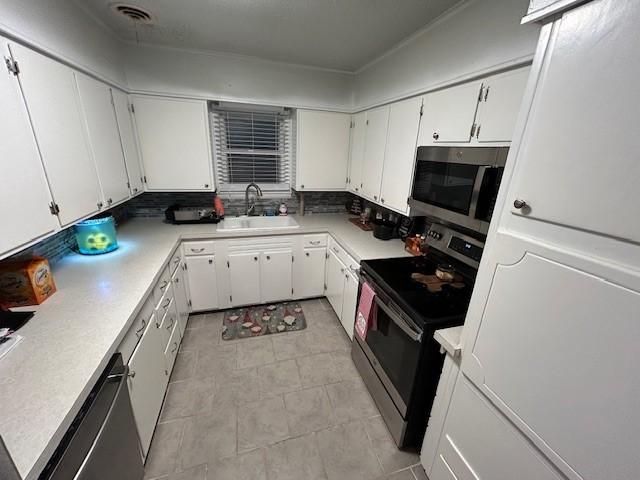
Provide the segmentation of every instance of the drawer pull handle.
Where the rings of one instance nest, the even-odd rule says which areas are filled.
[[[178,264],[180,261],[180,257],[176,257],[174,260],[174,264]]]
[[[172,316],[170,319],[170,324],[165,328],[170,331],[173,327],[174,323],[174,319]]]
[[[134,378],[136,374],[135,371],[130,371],[127,375],[128,377],[133,378]]]
[[[320,245],[321,241],[320,240],[316,240],[314,241],[313,241],[308,242],[312,245]]]
[[[178,347],[177,342],[174,342],[173,347],[171,351],[171,353],[175,353],[176,352]]]
[[[338,254],[339,252],[339,250],[335,247],[332,248],[335,253]]]
[[[166,289],[166,288],[168,284],[169,283],[165,280],[163,280],[161,285],[158,287],[162,290]]]
[[[144,319],[142,319],[142,324],[140,328],[135,332],[137,337],[140,338],[146,326],[146,320]]]
[[[166,303],[162,305],[162,308],[165,309],[168,307],[171,301],[171,299],[167,298],[166,301]]]
[[[201,248],[190,248],[191,252],[196,253],[200,253],[204,251],[206,249],[203,247]]]

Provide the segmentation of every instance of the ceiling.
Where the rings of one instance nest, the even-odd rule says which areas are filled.
[[[285,62],[353,72],[370,62],[396,44],[436,18],[461,0],[132,0],[125,3],[142,7],[153,15],[153,24],[137,24],[112,10],[113,0],[75,0],[77,4],[102,21],[122,40],[179,48],[238,54]]]

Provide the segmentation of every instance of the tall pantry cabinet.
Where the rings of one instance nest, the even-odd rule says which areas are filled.
[[[634,120],[640,98],[637,24],[640,20],[640,3],[633,1],[600,0],[585,3],[544,25],[503,183],[464,328],[461,367],[433,463],[424,465],[431,480],[462,478],[509,478],[516,470],[520,479],[565,478],[574,480],[597,478],[621,479],[640,478],[637,444],[640,414],[633,401],[640,396],[640,378],[637,374],[637,343],[640,336],[640,247],[640,224],[637,217],[640,140]],[[478,451],[477,431],[484,431],[482,452]]]

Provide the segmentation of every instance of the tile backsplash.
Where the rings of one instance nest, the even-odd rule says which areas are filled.
[[[213,206],[213,193],[198,192],[188,193],[158,192],[147,192],[114,208],[109,211],[120,224],[133,217],[164,217],[164,212],[167,207],[173,204],[198,207]],[[40,256],[47,258],[50,264],[54,264],[77,249],[74,230],[71,226],[6,259],[11,260],[25,257]],[[337,213],[346,211],[345,204],[353,195],[346,192],[305,192],[305,213]],[[281,201],[287,204],[289,213],[294,214],[299,212],[300,203],[298,194],[292,192],[292,197],[284,199],[258,199],[256,206],[256,213],[261,214],[266,208],[277,209]],[[245,204],[243,197],[231,199],[223,197],[226,215],[239,215],[244,214]]]
[[[177,204],[187,207],[200,207],[213,206],[214,193],[204,192],[187,192],[183,193],[163,192],[147,192],[126,203],[132,216],[154,217],[163,216],[166,208],[173,204]],[[353,195],[347,192],[305,192],[305,213],[337,213],[346,211],[345,204]],[[272,209],[277,210],[278,206],[283,202],[287,205],[289,213],[294,214],[299,213],[300,202],[299,194],[293,193],[291,198],[272,198],[264,199],[259,197],[256,206],[256,213],[260,214],[266,209]],[[245,198],[228,198],[221,195],[225,208],[225,214],[231,216],[245,214]]]

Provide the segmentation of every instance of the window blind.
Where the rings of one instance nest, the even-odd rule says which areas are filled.
[[[251,182],[257,183],[265,194],[289,195],[291,187],[292,153],[292,119],[289,111],[254,111],[213,108],[211,112],[214,147],[216,178],[218,189],[221,193],[244,192],[247,184]]]

